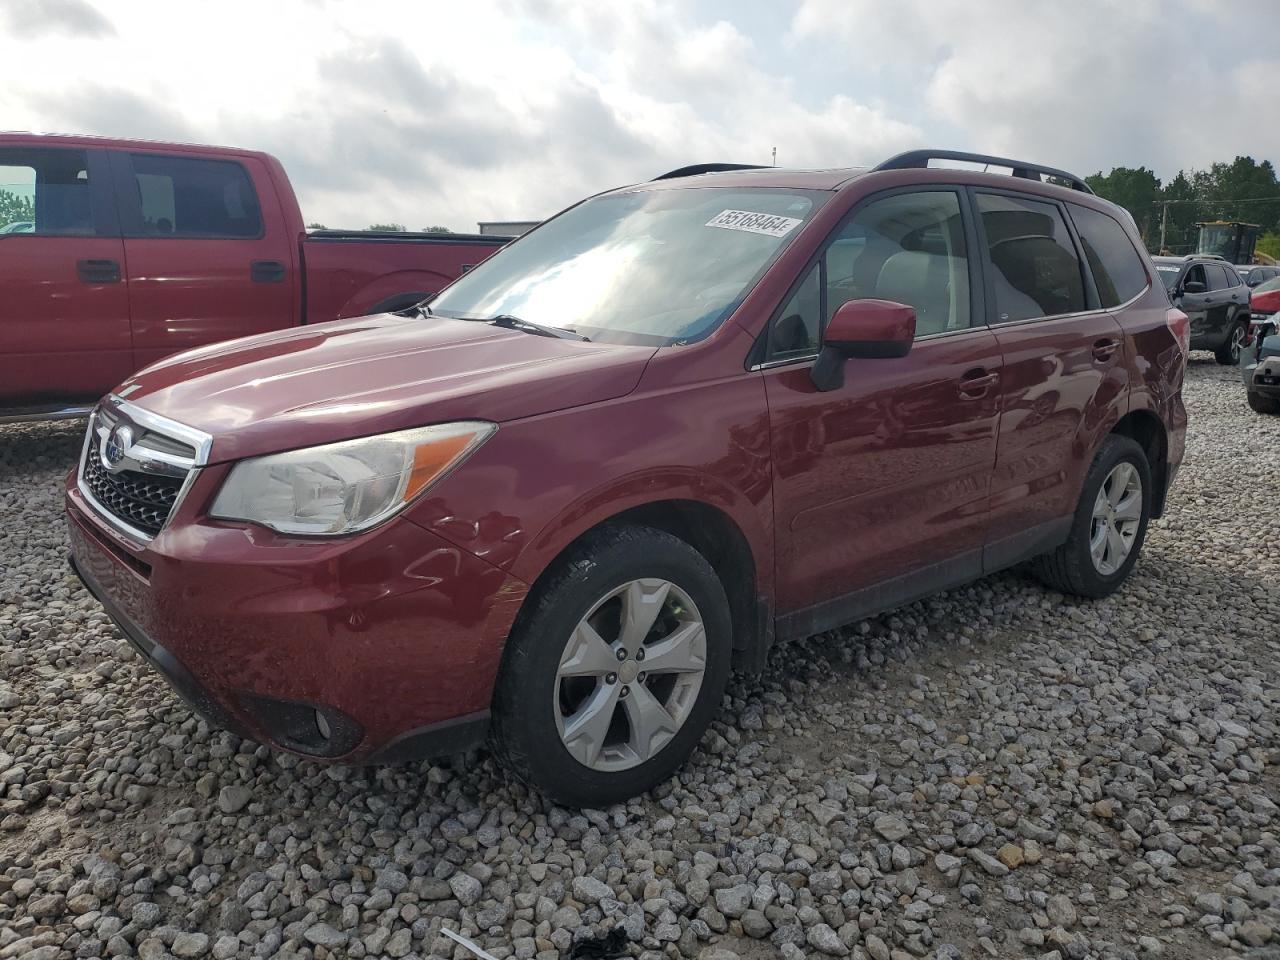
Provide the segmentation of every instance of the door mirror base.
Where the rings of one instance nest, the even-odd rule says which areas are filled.
[[[847,356],[843,351],[828,345],[821,348],[810,369],[810,377],[817,390],[821,392],[826,392],[838,389],[844,385],[844,369]]]

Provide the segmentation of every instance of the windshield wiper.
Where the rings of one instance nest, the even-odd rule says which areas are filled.
[[[589,342],[589,338],[573,330],[540,324],[508,314],[500,314],[482,321],[493,325],[510,329],[517,329],[538,335]]]

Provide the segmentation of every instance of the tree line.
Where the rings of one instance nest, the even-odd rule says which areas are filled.
[[[374,223],[363,229],[366,231],[391,232],[406,232],[406,225],[399,223]],[[442,225],[434,225],[421,228],[419,232],[428,233],[453,233],[451,229]],[[316,222],[306,224],[308,229],[328,229],[324,224]]]
[[[1271,161],[1258,162],[1249,156],[1237,156],[1233,161],[1213,163],[1207,170],[1183,170],[1165,184],[1148,168],[1115,167],[1105,175],[1099,172],[1085,179],[1095,193],[1125,208],[1133,215],[1149,251],[1177,255],[1195,252],[1198,235],[1197,223],[1215,220],[1236,220],[1260,226],[1257,250],[1280,259],[1280,185]]]

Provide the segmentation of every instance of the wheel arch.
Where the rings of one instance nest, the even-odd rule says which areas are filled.
[[[773,639],[772,606],[762,594],[757,574],[757,561],[746,534],[738,522],[723,509],[703,501],[681,498],[651,500],[628,507],[598,521],[579,531],[558,550],[533,581],[521,611],[528,609],[542,586],[559,568],[561,561],[589,537],[610,526],[641,526],[661,530],[689,544],[711,564],[728,597],[733,636],[733,660],[735,668],[754,672],[762,669]]]
[[[1156,519],[1163,515],[1168,484],[1168,438],[1166,428],[1160,419],[1152,411],[1141,409],[1132,411],[1120,419],[1111,432],[1131,438],[1143,448],[1150,466],[1154,485],[1151,518]]]

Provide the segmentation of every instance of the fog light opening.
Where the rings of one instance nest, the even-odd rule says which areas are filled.
[[[321,737],[326,741],[331,740],[331,731],[329,723],[323,712],[315,710],[315,721],[316,727]]]

